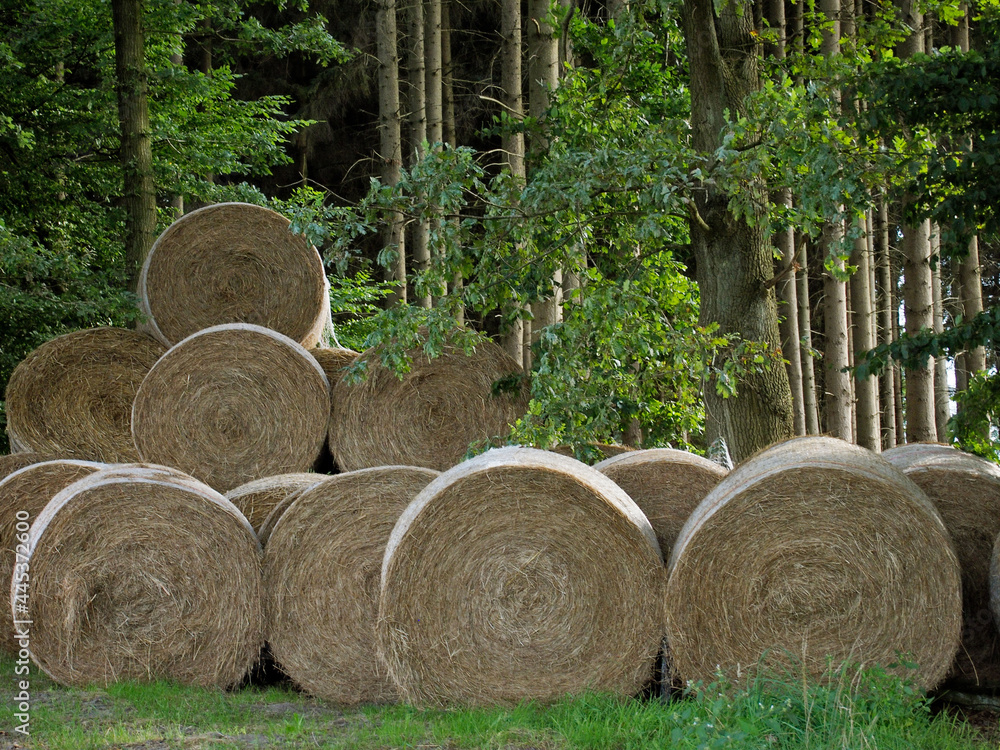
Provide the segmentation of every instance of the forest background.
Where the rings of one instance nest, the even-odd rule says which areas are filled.
[[[1000,47],[997,3],[740,0],[558,0],[413,0],[196,3],[178,0],[7,0],[0,11],[0,65],[0,388],[26,353],[57,334],[84,327],[134,324],[136,271],[157,233],[181,213],[213,201],[244,200],[278,209],[320,248],[331,277],[337,343],[359,349],[381,344],[384,362],[403,369],[415,345],[430,355],[492,335],[531,372],[532,404],[511,439],[543,446],[609,441],[703,449],[722,436],[737,461],[778,438],[823,431],[875,449],[915,440],[953,441],[996,460],[1000,383],[996,367],[1000,245],[996,215],[1000,186]]]

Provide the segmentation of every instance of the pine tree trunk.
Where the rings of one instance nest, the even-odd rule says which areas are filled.
[[[397,48],[396,0],[379,0],[376,12],[376,40],[379,63],[379,128],[382,183],[388,185],[395,185],[401,177],[402,159],[401,118],[399,94],[399,64]],[[387,278],[397,282],[398,286],[391,300],[392,305],[406,303],[406,279],[404,217],[399,213],[393,213],[386,229],[385,244],[397,250],[396,262],[387,271]]]
[[[113,0],[111,4],[114,30],[116,85],[121,136],[120,161],[123,174],[123,204],[125,212],[125,262],[129,289],[135,292],[142,266],[155,237],[156,225],[156,196],[153,171],[148,104],[148,84],[144,53],[143,0]]]
[[[872,293],[870,268],[871,264],[866,227],[864,236],[855,241],[850,263],[857,268],[851,279],[851,297],[854,325],[853,351],[867,351],[875,347],[872,321],[875,309]],[[881,450],[880,418],[878,398],[878,378],[874,375],[862,380],[855,380],[855,387],[857,395],[856,412],[856,441],[858,445],[877,451]]]
[[[948,385],[947,357],[936,357],[934,363],[935,423],[938,442],[948,442],[947,423],[950,417],[950,397]],[[942,267],[940,255],[940,231],[938,225],[932,225],[932,255],[937,258],[932,274],[933,329],[937,335],[944,332],[944,312]]]
[[[798,275],[796,296],[797,300],[802,376],[803,403],[805,415],[806,434],[815,435],[820,433],[816,383],[813,356],[811,317],[811,304],[809,290],[809,275],[807,239],[799,235],[796,239],[800,271]]]
[[[501,82],[504,109],[514,123],[520,123],[523,119],[521,5],[519,0],[501,0]],[[525,178],[525,144],[523,131],[504,133],[503,148],[508,167],[513,178],[523,185]],[[525,321],[522,316],[516,320],[509,330],[501,332],[501,346],[515,361],[524,364],[525,360],[524,331]],[[530,369],[530,363],[524,369]]]
[[[451,5],[449,0],[442,0],[441,12],[442,16],[441,33],[442,81],[442,135],[444,143],[453,148],[457,146],[454,103],[454,89],[452,71],[451,29]],[[453,274],[450,286],[450,295],[456,298],[461,297],[464,281],[461,271],[457,271]],[[455,314],[456,323],[460,326],[465,325],[465,309],[463,305],[458,305]],[[459,219],[453,218],[448,220],[457,225]]]
[[[409,104],[410,166],[414,165],[425,157],[425,143],[428,139],[426,98],[427,94],[425,52],[424,0],[410,0],[408,21],[409,41],[407,52],[407,70],[409,89]],[[410,232],[411,255],[415,272],[419,274],[427,270],[430,263],[429,236],[429,222],[425,220],[412,222]],[[416,297],[416,304],[423,308],[430,308],[432,301],[430,293],[423,293]]]
[[[878,329],[877,340],[880,345],[892,341],[894,309],[893,279],[889,249],[889,232],[887,207],[884,199],[880,199],[878,209],[878,220],[876,224],[877,289]],[[897,440],[895,417],[895,391],[894,382],[896,370],[891,364],[885,370],[880,378],[882,441],[883,450],[895,447]]]
[[[932,274],[930,266],[930,222],[925,220],[916,225],[903,228],[904,284],[904,308],[907,333],[914,334],[924,329],[933,329],[933,309]],[[936,441],[934,381],[933,372],[929,364],[919,368],[908,369],[906,375],[906,414],[907,442]]]
[[[697,260],[697,273],[701,294],[701,323],[718,322],[722,334],[736,333],[745,341],[763,342],[775,352],[780,345],[775,294],[770,284],[773,278],[772,253],[757,222],[751,223],[729,212],[730,197],[714,185],[707,185],[695,195],[696,216],[691,217],[691,241]],[[751,4],[721,3],[717,16],[713,0],[685,0],[682,15],[690,68],[692,115],[692,147],[707,158],[722,145],[726,109],[735,115],[743,111],[744,97],[759,88],[759,54]],[[711,384],[705,391],[707,439],[724,436],[735,460],[741,460],[763,447],[794,434],[790,389],[785,367],[773,366],[763,373],[750,375],[741,380],[737,397],[725,399],[717,396]],[[766,196],[766,186],[758,184],[749,187]]]

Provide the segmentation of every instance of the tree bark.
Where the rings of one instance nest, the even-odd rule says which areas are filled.
[[[878,209],[878,219],[876,223],[877,291],[878,329],[877,340],[880,345],[892,340],[893,332],[894,302],[892,269],[890,260],[888,214],[885,199],[880,199]],[[883,451],[896,446],[897,440],[895,420],[895,392],[894,381],[896,369],[890,364],[880,377],[882,444]]]
[[[780,346],[775,295],[769,283],[773,277],[772,253],[764,238],[762,228],[734,215],[729,209],[730,197],[714,185],[707,184],[696,195],[697,219],[691,221],[691,241],[697,260],[697,273],[701,294],[701,323],[718,322],[722,335],[737,334],[745,341],[765,343],[773,352]],[[746,95],[759,88],[759,51],[751,4],[722,3],[717,14],[712,0],[684,0],[683,25],[689,58],[692,112],[692,146],[707,159],[720,148],[724,134],[726,112],[741,113]],[[790,389],[785,367],[773,366],[765,371],[742,378],[736,398],[720,398],[710,384],[705,395],[707,439],[724,436],[735,460],[741,460],[762,447],[794,434]],[[752,185],[764,201],[767,186]]]
[[[112,0],[112,14],[114,31],[116,84],[121,135],[120,162],[123,173],[123,202],[125,213],[125,255],[128,289],[136,291],[140,271],[155,237],[156,223],[156,195],[153,172],[148,103],[148,84],[144,53],[143,0]]]
[[[948,384],[947,357],[936,357],[934,361],[934,377],[935,423],[938,442],[948,442],[947,423],[950,417],[950,397]],[[940,231],[937,225],[932,225],[932,255],[937,258],[932,274],[933,331],[940,335],[944,330],[943,271],[940,254]]]
[[[396,0],[379,0],[376,12],[376,40],[379,65],[379,134],[380,138],[381,178],[384,185],[395,185],[401,177],[402,161],[401,118],[399,91],[399,64],[397,46]],[[397,288],[390,301],[391,305],[406,303],[406,279],[404,217],[399,213],[393,213],[385,232],[385,244],[397,250],[396,260],[387,271],[387,279],[397,282]]]
[[[855,241],[850,263],[857,268],[851,279],[851,296],[854,326],[854,351],[867,351],[875,347],[872,321],[875,310],[870,282],[870,258],[866,226],[865,235]],[[857,395],[856,412],[856,441],[858,445],[878,452],[881,448],[881,443],[878,394],[878,378],[870,375],[867,379],[854,381]]]
[[[424,143],[428,140],[426,98],[427,94],[425,52],[424,0],[410,0],[408,21],[409,41],[407,52],[407,71],[409,87],[409,131],[411,145],[409,159],[411,167],[425,157]],[[427,270],[430,262],[429,239],[429,224],[425,219],[412,222],[410,232],[411,255],[415,271],[419,274]],[[430,308],[432,301],[430,293],[423,293],[414,300],[419,307]]]
[[[930,222],[926,220],[914,226],[903,228],[904,280],[904,307],[906,333],[913,334],[933,327],[933,309],[932,276],[930,265]],[[906,375],[906,422],[908,442],[936,440],[934,384],[933,370],[927,365],[919,368],[908,369]]]
[[[812,343],[811,306],[809,287],[808,252],[807,241],[803,235],[796,239],[798,247],[798,262],[801,268],[797,280],[797,296],[800,344],[803,384],[803,401],[805,416],[806,434],[815,435],[820,434],[818,406]]]

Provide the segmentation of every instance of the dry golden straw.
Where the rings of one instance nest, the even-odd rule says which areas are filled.
[[[368,469],[333,476],[302,492],[274,527],[265,547],[264,566],[266,637],[276,661],[295,682],[313,695],[341,704],[380,703],[398,700],[398,693],[376,653],[375,625],[378,609],[379,579],[385,545],[401,513],[420,491],[439,473],[425,468],[391,466]]]
[[[635,503],[607,477],[573,459],[530,448],[503,448],[489,451],[446,472],[429,484],[403,513],[388,542],[382,568],[378,632],[380,651],[404,699],[414,704],[507,705],[526,700],[552,701],[568,693],[596,690],[632,695],[648,681],[664,629],[664,565],[651,527]]]
[[[963,627],[961,645],[948,678],[949,685],[956,687],[1000,687],[1000,640],[990,607],[990,562],[996,538],[1000,535],[1000,467],[986,460],[943,445],[910,444],[911,451],[887,451],[885,456],[921,488],[934,503],[952,537],[962,570]]]
[[[449,349],[431,361],[420,351],[412,352],[412,369],[400,379],[380,363],[378,349],[362,353],[358,359],[368,364],[363,382],[352,384],[343,379],[334,385],[330,429],[330,447],[338,466],[344,471],[386,465],[409,465],[444,470],[461,461],[471,443],[509,434],[511,424],[526,412],[528,397],[526,385],[515,393],[492,394],[493,384],[504,377],[521,373],[521,367],[492,341],[479,343],[470,358],[459,350]]]
[[[310,349],[309,353],[316,359],[324,371],[332,387],[337,383],[343,374],[343,370],[357,359],[359,353],[347,348],[334,348],[321,347]]]
[[[132,402],[143,379],[166,349],[151,337],[129,330],[109,327],[78,331],[52,339],[27,356],[13,372],[6,391],[8,424],[7,429],[12,445],[17,451],[34,451],[87,460],[121,462],[138,460],[138,455],[131,438],[130,422]]]
[[[259,529],[273,509],[277,505],[290,495],[325,480],[326,475],[311,473],[290,473],[267,477],[252,481],[228,491],[225,495],[246,517],[255,530]]]
[[[224,492],[256,479],[286,473],[307,472],[316,460],[325,441],[329,410],[329,386],[320,366],[301,346],[279,333],[254,325],[228,324],[199,331],[169,350],[149,373],[138,391],[133,409],[133,436],[142,459],[175,467]]]
[[[12,473],[0,482],[0,580],[9,582],[13,574],[20,534],[23,540],[30,525],[57,493],[72,483],[105,467],[105,464],[76,460],[54,460],[30,465]],[[15,655],[19,649],[14,637],[12,612],[10,607],[3,607],[0,617],[0,651]]]
[[[249,204],[224,203],[207,206],[182,216],[163,232],[151,248],[141,272],[138,291],[141,309],[149,318],[147,325],[150,333],[169,347],[201,329],[227,323],[247,323],[265,326],[286,335],[309,349],[319,343],[330,318],[328,283],[318,251],[302,237],[289,232],[289,220],[269,209]]]
[[[603,443],[594,443],[589,446],[598,451],[600,456],[597,460],[602,460],[623,454],[633,452],[635,449],[625,446],[615,444]],[[575,450],[573,446],[569,445],[561,445],[551,449],[553,452],[570,457],[575,457]]]
[[[760,666],[823,677],[831,664],[878,664],[906,675],[923,688],[935,687],[945,676],[957,651],[961,626],[960,568],[947,531],[932,503],[914,483],[874,453],[834,438],[812,437],[789,440],[759,453],[732,471],[699,506],[682,529],[671,556],[668,590],[668,637],[676,671],[685,680],[713,681],[720,670],[728,680],[739,680]],[[915,671],[896,666],[902,654],[918,665]]]
[[[29,648],[35,662],[56,681],[66,685],[106,684],[125,679],[148,680],[167,679],[188,685],[227,687],[239,682],[260,653],[263,624],[260,547],[246,519],[225,498],[199,482],[162,469],[117,468],[81,479],[57,494],[32,525],[29,538],[30,588],[27,617],[33,621]],[[15,572],[11,594],[16,606],[19,582]]]
[[[21,452],[0,456],[0,480],[4,479],[12,473],[30,465],[59,458],[59,456],[34,452]]]
[[[650,521],[664,557],[668,557],[681,529],[691,513],[728,472],[717,464],[703,457],[679,450],[664,448],[623,453],[604,460],[593,467],[620,486],[636,503]]]

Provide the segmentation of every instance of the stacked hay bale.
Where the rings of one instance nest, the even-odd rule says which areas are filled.
[[[341,471],[389,465],[412,465],[443,471],[461,462],[470,444],[508,435],[511,424],[525,413],[529,399],[527,385],[523,380],[510,392],[493,393],[494,384],[521,374],[521,367],[491,340],[477,344],[472,356],[448,346],[438,358],[430,359],[420,350],[408,352],[412,362],[409,372],[399,376],[381,363],[379,348],[366,351],[358,359],[365,367],[365,377],[360,383],[344,377],[334,386],[330,427],[330,447]]]
[[[15,368],[6,390],[7,431],[13,450],[20,452],[40,452],[81,459],[108,462],[123,462],[139,460],[130,431],[131,408],[136,393],[145,376],[167,348],[147,335],[119,328],[97,328],[74,332],[53,339],[36,349]]]
[[[809,437],[778,444],[748,460],[723,479],[695,511],[682,530],[670,558],[668,637],[676,670],[682,679],[712,682],[721,673],[735,681],[763,666],[821,678],[833,663],[899,665],[901,656],[917,665],[915,673],[897,667],[923,689],[937,685],[950,670],[959,642],[961,625],[960,568],[949,535],[935,507],[917,485],[875,454],[833,438]]]
[[[663,632],[663,563],[652,529],[634,502],[604,475],[573,459],[529,448],[494,449],[451,469],[427,485],[400,517],[388,542],[382,566],[378,624],[379,645],[391,676],[406,701],[425,704],[511,704],[526,700],[546,701],[588,689],[634,694],[649,680]]]
[[[277,506],[281,505],[290,497],[318,483],[324,479],[323,475],[312,473],[289,473],[270,476],[248,482],[225,493],[226,498],[231,502],[243,513],[259,536],[263,524]]]
[[[360,470],[331,477],[301,492],[273,528],[265,547],[264,566],[266,637],[273,655],[293,681],[316,696],[342,704],[379,703],[397,700],[397,691],[376,655],[375,633],[381,565],[386,543],[401,513],[420,491],[439,474],[433,470],[413,467],[391,466]]]
[[[316,347],[330,323],[329,287],[319,252],[306,239],[289,231],[290,221],[274,211],[250,204],[220,203],[185,214],[160,235],[149,252],[142,269],[138,287],[141,309],[148,317],[149,333],[169,347],[200,330],[224,323],[250,323],[275,330],[308,348]]]
[[[961,568],[961,585],[963,605],[962,643],[948,677],[948,684],[957,688],[1000,688],[1000,640],[990,608],[991,579],[990,566],[996,541],[1000,534],[1000,468],[993,463],[942,444],[914,443],[887,451],[883,455],[924,491],[935,505],[953,539]]]
[[[170,679],[183,684],[226,687],[238,683],[257,659],[262,645],[262,593],[259,544],[246,520],[230,502],[209,487],[180,473],[166,468],[119,467],[96,472],[65,487],[47,505],[31,527],[25,547],[30,573],[30,596],[23,596],[23,580],[15,573],[11,583],[11,604],[31,624],[31,658],[55,680],[66,685],[106,684],[125,679]]]
[[[728,472],[716,463],[702,457],[679,450],[665,448],[621,453],[593,466],[617,484],[633,499],[649,520],[664,556],[668,559],[681,529],[691,514]]]
[[[283,473],[306,472],[314,465],[326,438],[329,410],[329,384],[319,364],[298,343],[272,330],[250,324],[226,324],[197,331],[170,349],[152,368],[136,394],[132,415],[132,429],[136,447],[144,460],[177,467],[223,493],[252,480]]]

